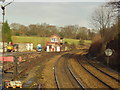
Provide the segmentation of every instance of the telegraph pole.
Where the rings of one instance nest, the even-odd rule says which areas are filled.
[[[5,12],[5,8],[13,2],[14,0],[4,5],[1,5],[1,8],[3,12],[2,13],[3,17],[2,28],[2,39],[3,45],[3,49],[2,58],[3,56],[2,63],[2,77],[3,79],[4,68],[4,55],[5,51],[4,38],[4,20]],[[4,0],[0,0],[1,1],[4,3],[6,1]],[[2,79],[2,85],[3,87],[4,83]],[[4,89],[2,88],[0,88],[0,89]]]
[[[5,50],[5,46],[4,41],[5,43],[4,38],[4,22],[5,12],[5,8],[13,2],[14,0],[4,5],[1,5],[1,8],[3,12],[2,13],[3,17],[2,30],[2,36],[3,48],[3,64],[4,64],[4,56]],[[0,0],[3,2],[5,2],[5,0]],[[4,69],[4,68],[3,67],[3,69]],[[4,65],[3,65],[3,66],[4,66]]]
[[[1,5],[1,10],[2,8],[3,14],[2,12],[3,17],[2,30],[2,35],[3,47],[3,57],[4,55],[5,50],[4,41],[5,43],[4,38],[4,22],[5,12],[5,8],[13,2],[14,0],[10,2],[5,5]],[[6,0],[2,0],[4,1]]]
[[[4,56],[4,51],[5,53],[4,48],[4,21],[5,11],[5,7],[3,6],[1,6],[1,8],[3,11],[2,16],[3,14],[3,18],[2,27],[2,36],[3,48],[3,58]],[[4,60],[3,59],[3,61],[4,61]]]

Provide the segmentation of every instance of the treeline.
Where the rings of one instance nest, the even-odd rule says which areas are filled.
[[[49,37],[54,34],[58,34],[59,35],[63,38],[69,38],[76,39],[89,40],[93,38],[95,33],[91,31],[94,31],[92,30],[91,30],[85,27],[81,27],[77,25],[71,25],[62,27],[58,27],[54,25],[50,25],[45,23],[41,24],[31,24],[27,26],[16,23],[12,23],[10,26],[12,30],[12,35],[17,36],[32,36],[45,37]]]
[[[97,31],[98,29],[98,34],[94,37],[93,42],[91,45],[91,47],[89,49],[89,53],[90,55],[96,57],[98,61],[99,60],[105,64],[107,64],[106,56],[107,57],[105,54],[105,50],[109,48],[110,49],[114,52],[113,53],[109,58],[109,66],[116,69],[119,69],[119,73],[120,71],[120,59],[119,61],[120,55],[120,11],[119,13],[120,9],[120,2],[119,0],[115,0],[117,1],[111,2],[106,3],[99,7],[94,10],[96,11],[94,11],[92,16],[91,17],[91,21],[90,19],[92,26],[93,24],[94,28],[96,28]]]

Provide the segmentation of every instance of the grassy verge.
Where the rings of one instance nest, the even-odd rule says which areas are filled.
[[[46,37],[34,37],[20,36],[14,36],[12,37],[13,43],[33,43],[34,47],[37,46],[38,42],[39,43],[43,46],[45,46],[47,41],[51,40],[50,39]]]
[[[45,46],[47,41],[50,41],[49,37],[35,37],[21,36],[12,36],[13,43],[33,43],[34,45],[35,48],[39,42],[42,46]],[[63,39],[63,42],[68,42],[68,44],[72,44],[79,45],[79,40],[73,39]],[[84,40],[84,43],[87,44],[91,43],[91,41],[89,40]]]

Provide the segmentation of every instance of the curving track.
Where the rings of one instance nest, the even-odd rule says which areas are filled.
[[[112,76],[111,76],[104,72],[104,73],[98,69],[96,68],[85,60],[85,58],[82,58],[81,61],[78,57],[77,59],[78,61],[81,66],[94,77],[104,84],[111,89],[115,88],[119,88],[119,80],[115,78]]]
[[[101,66],[102,68],[100,68],[100,65],[97,64],[96,66],[95,63],[92,63],[92,62],[88,61],[88,59],[86,60],[87,63],[90,64],[90,65],[102,73],[112,78],[112,79],[116,80],[118,83],[120,83],[120,80],[119,77],[120,77],[120,75],[111,71],[111,72],[107,70],[105,70],[105,67],[103,68],[103,66]],[[99,68],[98,67],[99,67]]]
[[[77,77],[79,80],[80,81],[81,81],[83,85],[87,88],[104,88],[108,89],[110,87],[107,86],[99,80],[96,78],[92,76],[94,75],[92,75],[87,71],[77,62],[76,57],[75,55],[75,58],[69,62],[71,64],[72,70],[76,73]]]
[[[62,56],[60,56],[62,57],[58,59],[54,66],[54,71],[55,79],[57,86],[59,89],[62,88],[78,88],[85,89],[85,88],[79,81],[76,77],[71,69],[68,65],[68,61],[72,55],[73,54],[66,54]]]
[[[74,52],[75,53],[68,53],[61,56],[54,65],[54,73],[56,84],[58,89],[65,88],[78,88],[82,89],[91,88],[102,88],[109,89],[120,88],[118,87],[119,85],[117,84],[120,84],[120,80],[117,78],[113,76],[115,75],[110,75],[110,74],[105,72],[99,68],[98,68],[92,63],[87,60],[86,59],[86,58],[83,54],[84,52],[83,50],[83,53],[82,52],[78,53]],[[32,60],[31,60],[26,67],[25,63],[27,62],[24,62],[24,64],[21,63],[19,68],[21,68],[20,72],[16,78],[16,79],[20,77],[22,75],[27,71],[31,69],[31,68],[39,62]],[[79,55],[83,55],[84,56],[81,56]],[[30,68],[27,67],[29,66]]]
[[[103,78],[98,77],[99,75],[97,74],[98,72],[97,68],[96,71],[94,69],[93,71],[97,72],[95,73],[91,72],[91,70],[87,68],[91,68],[89,67],[87,67],[88,66],[89,66],[88,64],[80,61],[79,59],[79,55],[77,54],[72,54],[68,53],[63,55],[62,54],[61,58],[58,59],[54,66],[54,73],[56,84],[59,89],[62,88],[79,88],[83,89],[90,88],[104,88],[109,89],[118,88],[117,86],[119,85],[115,85],[117,81],[114,81],[113,79],[112,83],[107,83],[109,82],[105,79],[104,81]],[[72,64],[71,62],[72,60]],[[75,63],[76,61],[76,65]],[[85,64],[86,66],[85,68]]]

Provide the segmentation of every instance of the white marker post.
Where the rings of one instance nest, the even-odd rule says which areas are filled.
[[[110,49],[106,49],[105,52],[105,53],[107,57],[107,64],[109,68],[109,58],[113,53],[114,52]]]

